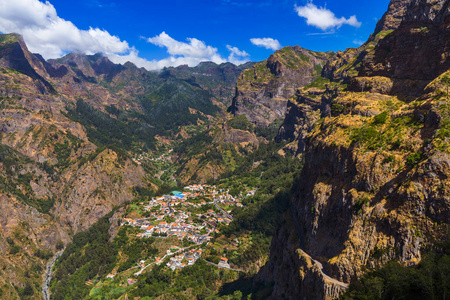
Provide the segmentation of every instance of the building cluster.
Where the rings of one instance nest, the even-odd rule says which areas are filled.
[[[147,202],[140,202],[143,206],[145,218],[140,218],[136,219],[128,218],[123,219],[121,225],[127,225],[140,228],[142,230],[136,236],[140,238],[155,237],[176,237],[181,240],[186,239],[198,245],[211,240],[214,233],[219,232],[216,228],[219,224],[228,225],[232,220],[230,213],[221,207],[225,206],[229,207],[232,206],[243,207],[240,197],[234,197],[226,190],[219,189],[215,186],[200,184],[196,184],[187,186],[182,190],[185,192],[173,191],[168,195],[158,197],[154,197]],[[193,265],[197,259],[201,257],[202,249],[193,249],[186,252],[184,248],[180,248],[173,246],[163,258],[157,257],[154,263],[161,264],[165,258],[171,256],[167,266],[175,270],[186,266]],[[219,267],[230,268],[227,260],[224,256],[218,265]],[[143,260],[140,264],[145,269]],[[208,205],[210,207],[202,207]]]
[[[181,240],[186,239],[198,244],[209,241],[213,233],[217,232],[216,227],[221,223],[227,225],[232,221],[232,216],[227,212],[220,208],[217,204],[242,207],[240,199],[232,197],[227,191],[219,190],[214,186],[198,184],[200,185],[191,185],[184,188],[184,192],[174,191],[167,195],[152,198],[144,207],[150,217],[139,219],[133,219],[127,218],[123,219],[122,225],[128,225],[141,228],[142,232],[137,234],[138,237],[144,238],[154,236],[158,237],[175,236]],[[186,209],[190,207],[199,208],[208,204],[217,206],[217,212],[211,209],[200,213],[192,213]]]
[[[170,161],[170,155],[173,151],[173,149],[171,149],[157,157],[153,157],[151,154],[147,153],[141,153],[136,157],[132,158],[134,159],[132,160],[138,164],[140,164],[145,161],[159,161],[163,162],[166,161]]]
[[[203,251],[202,249],[192,249],[188,251],[175,256],[172,256],[169,261],[166,265],[173,270],[183,268],[183,267],[193,265],[196,261],[196,260],[200,258]]]

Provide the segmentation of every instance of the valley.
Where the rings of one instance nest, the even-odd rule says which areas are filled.
[[[313,51],[297,46],[281,47],[263,61],[240,64],[203,62],[194,67],[183,65],[150,72],[131,63],[115,64],[102,54],[87,55],[75,51],[49,61],[29,51],[21,34],[0,34],[0,254],[0,299],[394,299],[406,294],[409,299],[443,299],[449,294],[450,172],[450,9],[448,0],[392,0],[370,37],[361,46],[336,52]]]

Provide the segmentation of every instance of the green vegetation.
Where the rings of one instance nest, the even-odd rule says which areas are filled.
[[[392,30],[385,30],[387,31],[382,31],[377,34],[375,38],[377,40],[383,39],[384,38],[388,35],[394,31]]]
[[[153,256],[157,254],[158,250],[151,246],[155,240],[154,238],[147,238],[143,239],[135,239],[131,242],[127,243],[121,242],[116,243],[117,246],[121,246],[122,250],[122,255],[126,255],[128,257],[126,261],[119,266],[118,272],[120,272],[127,270],[133,266],[138,261],[143,257]],[[122,227],[119,232],[118,239],[123,239],[124,235],[126,235],[126,228]]]
[[[296,176],[301,170],[302,162],[295,158],[289,157],[283,157],[277,154],[280,145],[272,142],[266,145],[260,145],[259,149],[238,159],[236,169],[232,172],[224,175],[218,183],[220,187],[229,188],[231,194],[247,186],[259,187],[254,196],[245,198],[242,202],[247,207],[241,208],[235,208],[232,212],[234,219],[229,225],[220,229],[221,233],[227,237],[249,235],[252,242],[246,241],[249,247],[228,256],[231,262],[239,266],[247,267],[268,254],[271,239],[283,215],[288,208],[291,195]],[[258,165],[255,168],[255,161]]]
[[[113,211],[100,219],[86,231],[78,233],[73,237],[73,241],[68,245],[62,256],[58,260],[51,287],[53,299],[66,299],[67,294],[74,299],[82,299],[88,295],[90,288],[86,282],[96,277],[100,277],[110,272],[115,264],[117,253],[117,247],[112,247],[109,241],[110,236],[108,232],[110,226],[109,219],[115,211]]]
[[[131,297],[149,297],[154,298],[164,294],[169,294],[178,299],[184,298],[183,295],[187,291],[192,295],[196,295],[198,299],[204,299],[209,296],[213,296],[215,292],[214,286],[217,281],[229,279],[233,278],[232,272],[220,270],[207,264],[204,260],[200,259],[193,265],[186,267],[178,272],[173,272],[160,266],[154,267],[152,271],[139,276],[136,284],[136,288],[132,290]]]
[[[18,34],[0,34],[0,45],[5,45],[14,43],[19,41],[20,37]]]
[[[227,123],[231,128],[248,131],[252,131],[254,129],[254,125],[248,121],[247,117],[243,114],[242,114],[228,121]]]
[[[372,122],[367,122],[362,126],[353,130],[350,138],[352,142],[365,147],[370,150],[376,150],[381,148],[388,149],[394,149],[403,148],[409,151],[414,151],[414,149],[409,149],[406,143],[402,143],[407,138],[408,134],[411,134],[419,130],[424,125],[409,115],[396,118],[393,121],[388,117],[389,115],[386,111],[373,118]]]
[[[438,149],[450,153],[450,104],[446,103],[440,106],[439,111],[441,117],[440,128],[437,130],[435,138],[433,141],[434,146]]]
[[[355,214],[361,214],[363,206],[367,206],[369,204],[370,200],[368,197],[362,197],[364,198],[360,198],[356,199],[356,200],[353,206],[353,210],[357,213]]]
[[[312,88],[326,89],[326,86],[332,82],[328,79],[320,76],[308,85],[303,88],[307,89]]]
[[[321,75],[323,68],[321,65],[316,65],[318,64],[314,65],[314,75],[318,75],[317,76]]]
[[[67,107],[67,116],[72,120],[80,123],[86,128],[88,136],[91,141],[99,146],[112,145],[129,151],[136,140],[141,143],[146,147],[153,148],[155,143],[154,135],[155,133],[149,128],[143,116],[137,115],[134,117],[140,117],[140,119],[136,120],[130,118],[116,119],[111,117],[107,114],[99,111],[95,109],[86,102],[81,99],[78,99],[75,107]]]
[[[352,283],[348,291],[343,295],[342,299],[442,299],[446,299],[446,295],[450,295],[450,240],[449,240],[437,246],[435,250],[426,254],[418,265],[413,267],[406,267],[397,262],[392,261],[383,267],[379,269],[371,271],[364,275],[357,281]]]
[[[182,81],[168,81],[153,92],[141,98],[141,104],[145,111],[149,123],[155,128],[155,132],[161,135],[166,135],[178,132],[179,126],[183,126],[191,124],[196,124],[198,119],[205,120],[207,118],[199,114],[192,114],[188,108],[197,110],[203,114],[212,115],[216,114],[220,110],[211,101],[212,96],[209,92],[199,89],[195,89],[187,83]]]

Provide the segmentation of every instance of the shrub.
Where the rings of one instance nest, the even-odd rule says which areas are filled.
[[[21,248],[20,246],[16,245],[12,245],[10,249],[9,254],[14,255],[20,252]]]
[[[414,153],[407,156],[406,159],[406,164],[412,167],[418,164],[422,159],[422,157],[423,153],[420,151],[415,153]]]
[[[389,113],[386,111],[375,116],[373,122],[374,125],[380,125],[385,124],[389,116]]]

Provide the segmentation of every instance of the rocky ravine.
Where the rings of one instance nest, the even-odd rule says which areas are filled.
[[[333,96],[329,97],[330,86],[324,88],[324,93],[313,102],[304,96],[298,97],[304,103],[297,103],[299,108],[306,105],[315,109],[322,118],[304,134],[302,124],[309,124],[306,118],[296,113],[308,110],[291,110],[296,116],[291,127],[303,145],[305,164],[291,206],[272,242],[270,260],[257,276],[257,281],[273,284],[272,299],[333,299],[343,292],[334,285],[330,285],[313,260],[321,262],[325,274],[340,282],[349,283],[364,272],[365,268],[380,266],[393,259],[409,265],[418,263],[426,248],[449,236],[450,194],[448,187],[450,175],[449,99],[447,93],[450,75],[446,49],[449,39],[441,39],[449,34],[449,1],[392,1],[389,7],[403,13],[389,12],[385,15],[403,16],[402,23],[396,21],[390,32],[378,33],[378,42],[366,46],[353,58],[362,60],[361,69],[346,82],[350,83],[348,90],[338,86]],[[415,44],[422,36],[430,38],[427,53],[430,61],[423,59],[425,48]],[[392,83],[395,88],[381,88],[383,82]],[[360,88],[362,82],[368,83],[364,89]],[[304,95],[312,95],[308,90],[303,90]],[[387,55],[386,46],[392,47]]]

